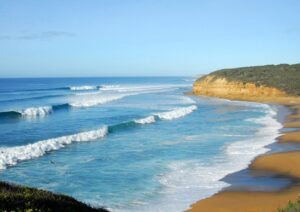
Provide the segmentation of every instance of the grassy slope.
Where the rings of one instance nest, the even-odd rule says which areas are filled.
[[[217,71],[213,72],[208,75],[214,76],[214,79],[221,78],[225,78],[229,81],[236,81],[246,83],[254,83],[259,86],[261,85],[273,87],[277,88],[289,94],[299,96],[300,94],[300,64],[289,65],[287,64],[281,64],[279,65],[274,65],[258,66],[248,67],[229,69],[224,69]],[[201,77],[199,80],[203,79],[205,77]]]
[[[55,211],[74,212],[78,211],[89,212],[105,212],[108,210],[102,209],[96,209],[89,206],[74,199],[74,198],[59,194],[55,194],[51,192],[41,190],[27,187],[10,184],[4,182],[0,182],[0,211],[50,211]]]

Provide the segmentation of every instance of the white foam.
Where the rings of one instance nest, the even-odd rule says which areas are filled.
[[[134,122],[140,124],[148,124],[156,122],[155,121],[155,117],[153,116],[148,116],[148,117],[140,119],[135,119]]]
[[[184,160],[171,162],[167,167],[168,171],[155,177],[163,187],[157,199],[152,202],[147,202],[147,205],[132,208],[128,211],[154,211],[158,212],[171,211],[186,211],[190,206],[192,204],[201,199],[207,198],[228,185],[226,182],[221,181],[222,178],[231,173],[247,168],[253,158],[268,151],[267,145],[273,143],[279,134],[279,130],[282,126],[274,117],[276,110],[268,105],[259,108],[265,110],[266,113],[264,117],[251,120],[254,122],[262,125],[262,127],[250,138],[231,143],[223,148],[223,154],[218,155],[210,162],[201,162],[194,160]]]
[[[180,118],[187,115],[191,113],[198,108],[197,107],[196,105],[192,105],[187,107],[176,108],[170,111],[157,113],[155,115],[159,117],[160,119],[165,120],[170,120]]]
[[[32,107],[24,109],[25,110],[17,111],[24,117],[43,117],[51,113],[52,111],[52,107],[50,106],[46,106],[44,107]]]
[[[90,95],[84,96],[80,98],[78,98],[74,101],[69,103],[72,107],[89,107],[98,105],[107,103],[109,102],[118,100],[130,95],[134,95],[133,94],[121,95],[104,95],[92,94]]]
[[[85,85],[83,86],[70,86],[69,89],[73,91],[90,90],[94,90],[98,89],[99,86],[93,86]]]
[[[94,140],[104,137],[107,133],[107,127],[103,127],[96,130],[84,132],[66,136],[39,141],[38,142],[22,146],[2,148],[0,148],[0,170],[4,169],[8,166],[16,165],[17,163],[21,161],[33,159],[42,156],[48,152],[60,149],[65,147],[65,146],[75,142],[82,142]]]
[[[191,113],[198,108],[197,107],[196,105],[190,105],[192,106],[177,108],[170,111],[155,113],[152,115],[145,118],[139,119],[135,119],[134,122],[140,124],[148,124],[153,123],[156,121],[156,117],[157,117],[162,120],[171,120],[183,117]]]

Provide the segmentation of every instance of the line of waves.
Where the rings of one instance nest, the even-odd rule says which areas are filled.
[[[103,85],[99,87],[99,90],[103,91],[107,91],[126,92],[132,92],[152,90],[157,90],[175,88],[179,88],[190,87],[190,85],[186,84],[162,84],[160,85]]]
[[[159,113],[149,116],[145,118],[137,119],[130,121],[109,126],[105,126],[95,130],[55,138],[40,141],[30,144],[21,146],[2,148],[0,148],[0,170],[5,169],[9,166],[13,166],[22,161],[29,160],[40,157],[44,155],[49,152],[53,151],[58,150],[65,147],[70,144],[77,142],[85,142],[89,141],[98,140],[104,137],[110,133],[114,133],[121,130],[125,130],[132,127],[140,125],[149,124],[153,123],[159,120],[168,120],[180,118],[192,112],[198,108],[194,105],[182,108],[178,108],[171,111]],[[168,114],[167,119],[165,118],[165,114]]]
[[[90,95],[93,98],[84,98],[68,103],[49,106],[34,107],[24,108],[26,109],[16,110],[6,111],[0,112],[0,118],[9,119],[14,119],[24,117],[34,118],[35,117],[44,117],[54,112],[54,111],[73,108],[79,108],[90,107],[118,100],[130,95],[137,95],[135,94],[122,94],[118,95],[112,95],[104,97],[105,96],[94,97]]]
[[[78,91],[93,90],[99,90],[101,86],[87,85],[83,85],[81,86],[68,86],[64,87],[50,88],[40,88],[32,89],[14,90],[6,90],[0,91],[0,93],[6,93],[23,92],[31,92],[48,91],[66,90],[74,91]]]
[[[13,119],[23,117],[31,117],[29,118],[38,117],[44,117],[50,114],[54,111],[63,109],[76,108],[81,108],[90,107],[103,104],[114,101],[119,100],[125,97],[130,96],[142,94],[153,93],[165,92],[173,89],[178,87],[172,85],[164,86],[140,86],[142,87],[128,86],[122,87],[119,85],[109,85],[102,87],[111,90],[117,89],[117,93],[111,94],[104,94],[100,92],[92,93],[79,93],[72,98],[71,102],[63,104],[47,106],[33,107],[17,110],[6,111],[0,112],[0,118]],[[162,119],[172,119],[173,114],[170,114],[170,112],[165,113],[157,114],[157,116],[161,116]],[[98,87],[88,86],[71,87],[70,89],[79,90],[81,89],[84,90],[92,89]],[[176,116],[182,116],[179,114],[183,114],[187,112],[192,112],[189,110],[195,110],[192,108],[188,108],[189,111],[182,111],[182,110],[174,112]],[[187,97],[183,97],[187,103],[195,103],[194,101],[190,100],[187,102]]]
[[[104,85],[88,85],[68,86],[64,87],[48,88],[25,89],[21,90],[1,90],[0,93],[5,93],[24,92],[28,92],[51,91],[60,90],[81,91],[96,90],[109,91],[116,91],[120,92],[137,91],[151,89],[172,88],[177,87],[179,88],[184,87],[188,87],[191,85],[187,84],[172,84],[152,85],[123,85],[113,84],[109,85],[102,84]]]

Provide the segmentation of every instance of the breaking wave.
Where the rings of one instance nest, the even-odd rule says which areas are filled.
[[[70,108],[70,105],[68,104],[63,104],[59,105],[50,106],[36,107],[31,107],[21,110],[16,110],[0,112],[0,118],[8,119],[21,118],[21,117],[28,118],[40,117],[44,117],[52,113],[57,110],[66,109]]]
[[[138,124],[148,124],[153,123],[157,120],[155,120],[155,116],[151,115],[152,116],[149,116],[145,118],[139,119],[135,119],[134,122]]]
[[[65,147],[65,146],[75,142],[83,142],[90,141],[102,138],[106,135],[107,131],[107,127],[104,127],[97,130],[89,131],[66,136],[39,141],[35,143],[22,146],[4,148],[0,148],[0,169],[4,169],[8,166],[12,166],[17,164],[18,162],[33,159],[42,156],[48,152],[60,149]]]
[[[49,114],[53,111],[51,106],[46,106],[44,107],[33,107],[27,108],[23,110],[9,111],[4,112],[0,112],[0,117],[3,118],[10,118],[27,117],[43,117]]]
[[[34,107],[23,109],[25,110],[20,111],[21,115],[25,117],[43,117],[51,113],[52,111],[52,107],[48,106],[44,107],[40,107],[34,108]]]
[[[198,108],[197,107],[196,105],[190,105],[192,106],[178,108],[168,111],[165,112],[155,113],[153,115],[143,118],[139,119],[135,119],[134,122],[138,124],[148,124],[153,123],[157,120],[159,119],[162,120],[171,120],[180,118],[185,116],[191,113]]]
[[[69,89],[69,90],[73,91],[77,91],[92,90],[96,90],[100,88],[100,86],[93,86],[86,85],[82,86],[72,86],[68,87]]]
[[[159,117],[161,119],[166,120],[170,120],[179,118],[184,116],[188,114],[193,112],[193,111],[197,109],[197,106],[195,105],[191,105],[191,106],[179,108],[170,111],[157,113],[155,115]]]

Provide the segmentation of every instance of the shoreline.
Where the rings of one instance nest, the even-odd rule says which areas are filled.
[[[284,151],[277,152],[273,152],[272,148],[267,152],[257,156],[252,160],[246,170],[250,172],[266,172],[265,177],[272,178],[283,177],[291,181],[290,184],[278,190],[270,191],[265,190],[261,191],[251,191],[243,188],[231,189],[234,185],[234,182],[229,186],[222,189],[208,198],[202,199],[191,205],[187,211],[192,212],[210,211],[214,212],[249,211],[253,212],[266,211],[275,211],[279,208],[285,207],[289,201],[296,201],[300,195],[300,187],[298,183],[300,179],[300,169],[295,170],[295,166],[300,162],[300,152],[297,148],[290,150],[285,149],[283,145],[290,144],[291,142],[295,144],[300,143],[300,130],[299,132],[300,123],[298,119],[300,118],[300,103],[299,98],[287,97],[276,98],[272,97],[267,99],[255,98],[248,99],[242,98],[241,99],[235,98],[224,98],[231,100],[257,102],[272,105],[276,104],[277,106],[286,108],[290,113],[284,111],[279,109],[276,115],[276,119],[282,124],[282,128],[279,131],[281,135],[277,137],[271,145],[280,145]],[[226,176],[238,173],[237,171],[233,173]]]

